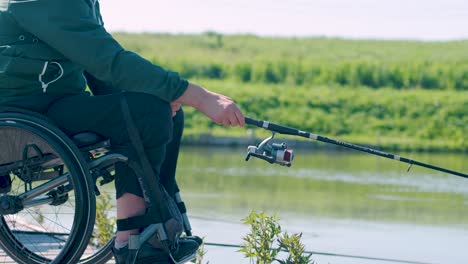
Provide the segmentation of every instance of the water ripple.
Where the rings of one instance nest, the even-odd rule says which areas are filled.
[[[193,174],[195,172],[202,174],[216,174],[221,176],[240,177],[238,176],[261,177],[289,177],[309,179],[324,181],[339,182],[368,185],[370,184],[385,185],[389,185],[401,187],[411,187],[412,191],[416,190],[424,192],[450,192],[468,195],[468,181],[460,178],[435,173],[433,174],[425,174],[411,173],[406,174],[395,172],[391,172],[379,173],[362,171],[357,173],[352,173],[334,170],[332,171],[306,168],[296,169],[290,168],[286,169],[273,167],[269,168],[229,167],[222,168],[216,167],[206,167],[204,168],[190,168]]]

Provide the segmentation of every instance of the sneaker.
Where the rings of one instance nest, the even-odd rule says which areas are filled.
[[[172,260],[176,262],[177,263],[184,263],[189,261],[196,257],[197,251],[200,245],[195,240],[184,238],[180,238],[178,244],[178,248],[173,252],[172,253]]]
[[[176,262],[177,263],[184,262],[188,261],[192,259],[196,256],[196,251],[200,245],[195,240],[191,239],[181,238],[179,241],[178,247],[172,254],[172,258],[163,250],[159,248],[153,246],[149,243],[144,243],[139,249],[135,263],[140,264],[168,264]],[[132,263],[131,259],[129,259],[130,251],[127,246],[120,249],[113,248],[112,250],[116,264],[123,264]]]
[[[203,243],[203,239],[197,236],[185,236],[182,238],[195,241],[200,247]]]

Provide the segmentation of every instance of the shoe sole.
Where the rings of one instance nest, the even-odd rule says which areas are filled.
[[[142,259],[138,259],[136,262],[136,264],[172,264],[172,262],[168,259],[163,259],[156,257],[149,257]]]

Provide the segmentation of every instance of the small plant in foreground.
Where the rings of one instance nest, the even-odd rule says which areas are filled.
[[[116,218],[109,218],[106,213],[112,209],[111,198],[110,194],[106,193],[101,193],[102,198],[97,201],[96,206],[96,213],[95,232],[95,236],[97,239],[96,244],[100,247],[104,245],[111,239],[114,234],[114,229]]]
[[[196,258],[192,260],[193,263],[198,264],[203,264],[203,259],[207,252],[204,247],[205,245],[205,239],[204,237],[202,238],[203,242],[202,243],[197,250],[197,254]],[[207,264],[209,264],[209,262],[204,263]]]
[[[247,258],[250,258],[250,263],[261,264],[268,264],[276,261],[282,264],[306,264],[313,263],[311,259],[311,254],[305,254],[305,250],[304,246],[301,242],[301,238],[302,234],[297,234],[289,235],[286,233],[281,233],[281,227],[278,223],[277,215],[269,216],[264,213],[259,213],[252,211],[247,218],[243,220],[245,224],[249,224],[251,228],[250,232],[243,238],[244,242],[239,252],[243,252]],[[288,252],[288,256],[284,261],[276,258],[280,251]]]
[[[246,257],[250,259],[251,263],[261,264],[265,264],[273,262],[280,250],[274,247],[274,244],[278,236],[281,232],[281,228],[277,221],[277,215],[268,216],[264,213],[259,213],[252,211],[247,218],[243,220],[245,224],[249,224],[251,227],[251,232],[243,238],[244,242],[239,252],[244,252]]]
[[[288,235],[287,233],[283,233],[278,239],[280,250],[288,252],[288,258],[284,260],[278,260],[279,263],[284,264],[304,264],[313,263],[311,259],[311,253],[305,255],[305,248],[301,241],[302,234],[296,234]]]

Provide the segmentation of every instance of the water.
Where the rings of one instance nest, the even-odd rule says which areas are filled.
[[[468,263],[464,247],[468,242],[468,179],[437,172],[425,168],[413,167],[407,172],[407,165],[394,161],[352,151],[337,152],[297,150],[295,162],[291,168],[277,166],[258,160],[244,161],[244,149],[194,148],[185,147],[181,153],[178,171],[179,183],[192,220],[195,233],[206,237],[207,242],[234,244],[240,244],[248,229],[241,221],[252,209],[279,214],[281,226],[289,232],[302,233],[307,250],[317,252],[312,258],[319,263],[399,263],[394,261],[381,261],[354,257],[366,257],[399,260],[408,260],[429,263]],[[468,169],[466,154],[412,154],[398,153],[405,157],[466,173]],[[207,246],[207,259],[212,263],[249,263],[236,249]],[[321,255],[327,253],[352,256],[344,257]]]
[[[296,150],[296,158],[292,167],[288,168],[269,164],[260,160],[244,161],[245,149],[227,148],[192,148],[184,146],[179,159],[178,178],[183,197],[187,205],[195,234],[206,238],[207,242],[235,245],[242,243],[242,237],[248,233],[248,227],[241,222],[252,210],[278,213],[282,228],[291,233],[303,233],[303,240],[307,250],[315,252],[312,257],[318,264],[327,263],[335,264],[400,263],[407,261],[424,263],[468,264],[465,247],[468,242],[468,179],[414,166],[407,172],[407,164],[354,151]],[[427,154],[395,153],[405,157],[466,173],[468,169],[466,154]],[[250,263],[235,248],[208,246],[205,262],[229,264]],[[113,192],[113,185],[109,184],[101,191]]]

